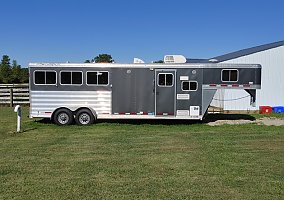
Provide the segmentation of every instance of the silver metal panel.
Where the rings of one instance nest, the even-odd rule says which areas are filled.
[[[202,116],[204,115],[208,108],[210,104],[211,103],[214,96],[217,90],[218,89],[204,89],[203,87],[202,103]]]
[[[81,107],[87,107],[91,108],[96,111],[97,115],[111,113],[111,91],[30,91],[30,104],[31,102],[30,111],[30,117],[50,117],[52,113],[58,108],[63,107],[69,108],[70,110],[74,111]]]
[[[155,86],[154,83],[154,72],[149,69],[142,69],[122,68],[120,69],[112,69],[112,74],[113,74],[111,82],[112,84],[112,113],[137,113],[141,112],[150,113],[154,113],[154,100],[155,102],[154,91]]]

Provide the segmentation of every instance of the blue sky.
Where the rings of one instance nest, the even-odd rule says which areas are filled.
[[[277,41],[284,40],[284,0],[278,0],[174,0],[170,1],[164,0],[81,0],[0,0],[0,17],[1,21],[0,36],[0,56],[6,54],[23,66],[27,66],[29,62],[82,62],[86,59],[90,59],[101,53],[107,53],[112,55],[116,62],[128,63],[133,61],[134,56],[140,58],[147,62],[162,59],[165,54],[182,54],[189,58],[208,58],[246,48]]]

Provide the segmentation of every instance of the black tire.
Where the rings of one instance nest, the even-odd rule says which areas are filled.
[[[62,109],[57,110],[54,115],[53,119],[56,124],[59,125],[69,125],[73,123],[74,119],[74,117],[72,113],[69,109],[62,108]]]
[[[82,109],[80,110],[76,113],[75,118],[76,124],[81,125],[89,125],[94,123],[95,119],[94,115],[92,113],[89,109]]]

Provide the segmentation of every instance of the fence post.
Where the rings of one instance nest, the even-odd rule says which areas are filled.
[[[10,88],[10,107],[13,107],[13,88]]]

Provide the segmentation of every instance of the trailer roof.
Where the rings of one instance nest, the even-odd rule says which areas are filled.
[[[238,67],[245,68],[259,68],[262,67],[258,64],[223,64],[217,63],[219,64],[211,63],[195,63],[175,64],[128,64],[108,63],[31,63],[30,62],[29,67],[86,67],[107,68],[143,68],[156,69],[160,69],[187,68],[234,68]]]

